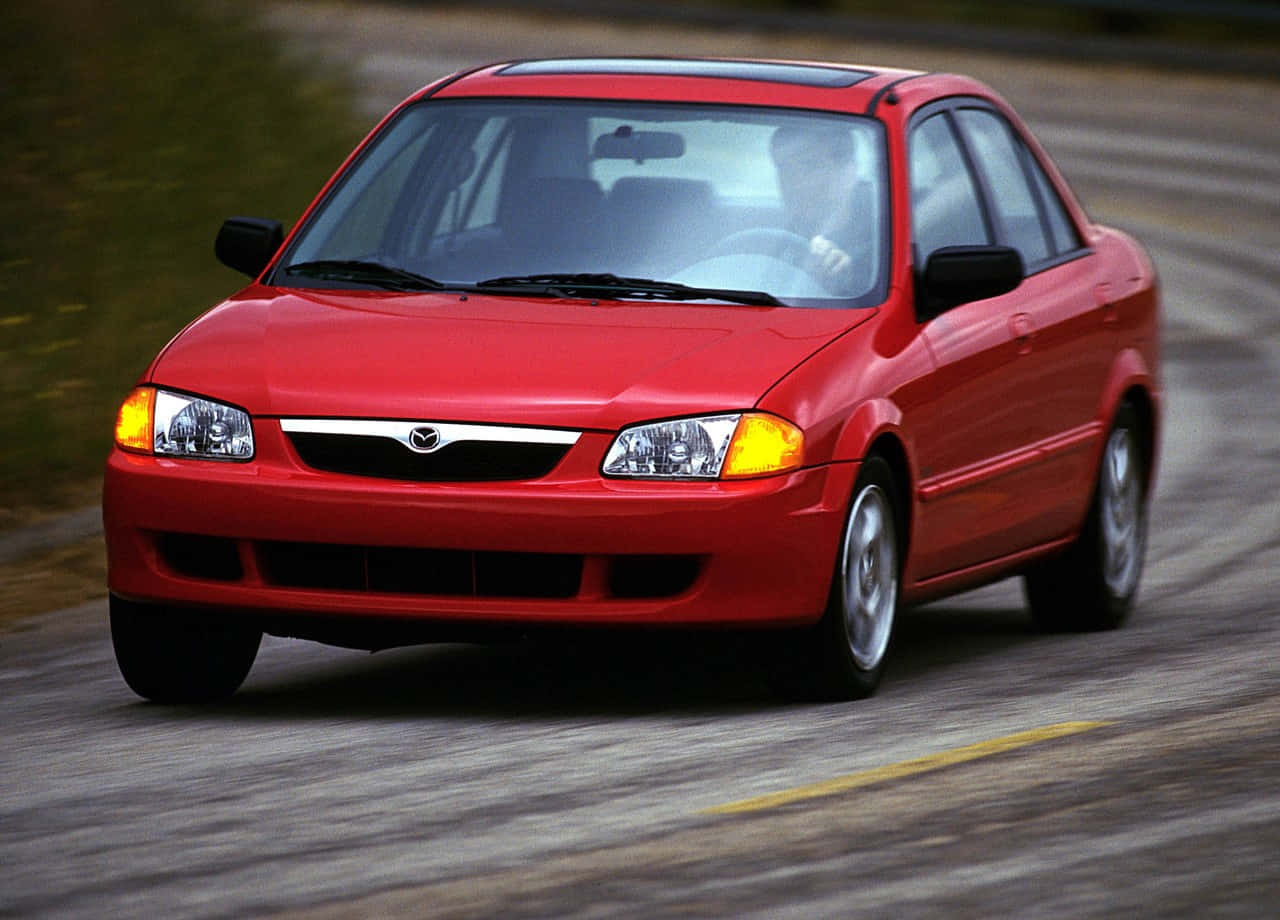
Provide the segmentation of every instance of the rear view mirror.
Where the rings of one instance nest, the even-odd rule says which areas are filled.
[[[593,159],[625,159],[640,163],[650,159],[668,159],[681,157],[685,151],[685,144],[682,136],[674,132],[636,131],[624,124],[611,133],[597,137],[593,146]]]
[[[223,222],[215,241],[215,255],[223,264],[256,279],[273,257],[283,241],[283,228],[279,221],[250,217],[232,217]]]
[[[957,305],[998,296],[1016,289],[1024,277],[1024,267],[1019,251],[1001,246],[952,246],[938,249],[929,256],[920,279],[918,310],[924,317],[934,316]]]

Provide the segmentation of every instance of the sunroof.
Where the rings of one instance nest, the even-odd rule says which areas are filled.
[[[817,65],[725,60],[700,60],[625,58],[583,58],[579,59],[554,59],[524,62],[511,65],[500,71],[504,75],[553,75],[586,74],[707,77],[784,83],[826,88],[840,88],[852,86],[870,77],[870,72]]]

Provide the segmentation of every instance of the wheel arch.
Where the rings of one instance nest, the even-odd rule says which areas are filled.
[[[1142,430],[1142,445],[1147,494],[1150,495],[1155,483],[1161,433],[1161,399],[1157,380],[1143,355],[1137,349],[1126,349],[1116,359],[1103,394],[1099,416],[1109,428],[1124,403],[1132,405],[1138,417]]]
[[[912,499],[912,476],[905,446],[896,433],[887,431],[879,434],[866,450],[866,457],[878,457],[885,461],[890,470],[898,499],[899,565],[905,570],[906,555],[910,546],[914,514],[914,503]]]
[[[864,402],[851,414],[839,438],[836,454],[837,459],[852,459],[861,461],[873,456],[882,458],[890,468],[898,500],[898,520],[900,563],[905,566],[907,552],[910,546],[915,514],[913,466],[901,426],[902,416],[900,409],[886,398]]]
[[[1157,423],[1157,409],[1151,393],[1144,386],[1134,385],[1124,390],[1116,404],[1114,411],[1118,412],[1121,405],[1127,404],[1132,406],[1139,419],[1141,440],[1139,445],[1142,452],[1145,493],[1150,497],[1155,481],[1158,436]]]

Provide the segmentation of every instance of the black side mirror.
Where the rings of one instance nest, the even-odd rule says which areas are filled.
[[[998,296],[1016,289],[1024,278],[1024,266],[1019,251],[1001,246],[951,246],[938,249],[929,256],[919,280],[918,312],[923,318],[932,317],[961,304]]]
[[[250,217],[232,217],[223,222],[215,241],[215,254],[222,263],[255,279],[259,276],[283,242],[283,228],[279,221]]]

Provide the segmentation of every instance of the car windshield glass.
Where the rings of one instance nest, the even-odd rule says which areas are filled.
[[[305,263],[385,264],[438,282],[444,288],[467,289],[484,280],[594,274],[677,284],[702,290],[762,292],[788,305],[850,307],[878,304],[886,294],[888,219],[883,137],[879,122],[861,117],[759,107],[562,100],[439,100],[410,105],[385,127],[335,185],[292,243],[270,280],[282,286],[373,287],[378,281],[354,272],[289,271]],[[497,292],[518,292],[520,285],[506,285]]]

